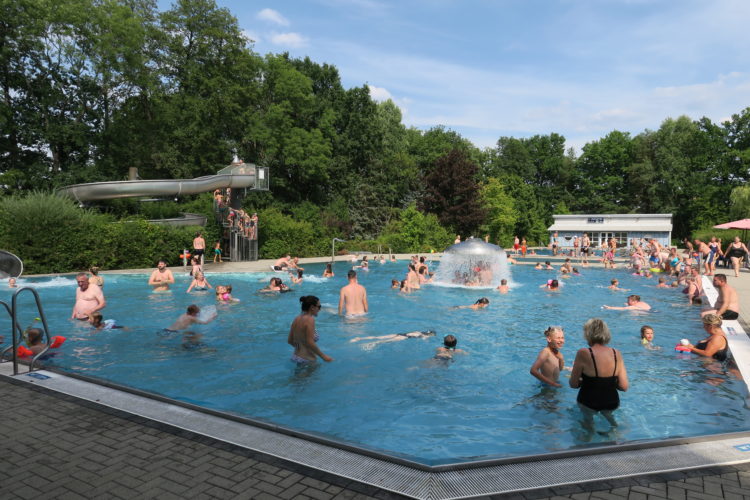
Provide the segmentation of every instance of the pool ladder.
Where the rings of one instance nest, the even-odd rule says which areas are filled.
[[[1,300],[0,303],[6,310],[11,318],[11,331],[12,343],[0,353],[0,363],[13,361],[13,374],[18,376],[18,347],[23,340],[23,335],[24,331],[18,323],[18,305],[17,300],[19,295],[24,292],[28,291],[33,294],[39,315],[43,328],[43,333],[46,339],[46,346],[42,351],[34,356],[28,364],[29,368],[29,372],[33,371],[37,360],[45,354],[50,349],[51,340],[47,323],[43,310],[40,298],[36,290],[31,287],[21,287],[13,294],[10,306]],[[11,356],[5,359],[10,350]]]

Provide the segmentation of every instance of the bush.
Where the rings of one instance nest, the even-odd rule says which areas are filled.
[[[261,259],[270,259],[277,258],[287,253],[298,256],[312,256],[325,254],[325,241],[317,235],[312,223],[305,221],[298,221],[289,216],[285,215],[277,208],[268,208],[258,213],[260,226],[259,239],[259,255]]]
[[[72,200],[53,194],[35,192],[25,196],[6,197],[0,203],[0,237],[5,249],[19,256],[24,262],[25,272],[32,274],[70,272],[86,269],[92,265],[97,265],[103,268],[139,268],[153,266],[157,260],[163,258],[170,264],[177,264],[183,248],[190,248],[196,231],[202,230],[208,242],[211,232],[197,227],[175,227],[154,225],[142,220],[116,222],[110,217],[80,208]]]
[[[453,240],[452,236],[446,228],[442,227],[434,214],[425,214],[416,209],[416,205],[412,204],[401,212],[399,219],[388,224],[384,232],[378,240],[386,248],[390,247],[395,253],[419,253],[428,252],[432,250],[441,251],[451,244]]]

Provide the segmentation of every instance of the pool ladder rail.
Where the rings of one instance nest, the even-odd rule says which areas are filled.
[[[51,339],[46,319],[38,292],[33,287],[21,287],[13,294],[10,307],[7,303],[0,301],[11,318],[11,331],[12,343],[0,353],[0,363],[13,361],[13,374],[18,376],[18,347],[23,340],[23,335],[24,331],[18,323],[18,303],[17,301],[19,294],[28,291],[33,294],[37,308],[38,316],[42,323],[44,337],[46,338],[46,346],[42,351],[34,356],[28,364],[29,368],[29,372],[34,371],[36,362],[40,358],[45,355],[50,348],[51,343]],[[6,356],[10,350],[11,356]]]

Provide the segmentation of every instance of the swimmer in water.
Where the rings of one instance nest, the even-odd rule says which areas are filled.
[[[507,284],[507,279],[501,279],[501,283],[497,288],[497,289],[500,293],[504,294],[509,292],[509,288]]]
[[[615,278],[614,277],[611,281],[611,285],[607,287],[612,290],[619,291],[629,291],[627,290],[619,287],[619,281]]]
[[[47,345],[43,341],[43,331],[39,328],[30,328],[26,330],[26,342],[30,351],[32,351],[33,355],[37,355],[46,349]]]
[[[534,268],[534,269],[539,270],[543,270],[543,267],[541,262],[537,262],[537,263]]]
[[[204,346],[201,342],[202,336],[195,332],[186,330],[193,324],[208,324],[216,318],[216,314],[205,320],[199,319],[200,309],[197,305],[193,304],[187,307],[186,313],[180,315],[174,323],[169,328],[163,329],[169,333],[183,331],[183,337],[182,344],[183,348],[190,349]]]
[[[623,307],[617,306],[612,306],[604,305],[603,308],[613,310],[634,310],[649,311],[651,308],[651,306],[641,300],[640,296],[636,295],[630,295],[627,299],[627,305]]]
[[[398,342],[403,340],[417,338],[424,339],[430,337],[435,336],[435,331],[431,330],[427,330],[425,331],[415,331],[404,333],[393,334],[381,336],[376,336],[356,337],[350,340],[350,342],[357,342],[365,340],[370,340],[377,339],[373,342],[370,342],[362,346],[365,350],[369,350],[382,343]]]
[[[485,297],[481,297],[483,298],[478,299],[473,305],[454,306],[453,309],[471,309],[476,310],[486,308],[489,304],[489,300]]]
[[[559,284],[558,280],[554,279],[549,279],[546,284],[540,285],[540,288],[545,288],[548,290],[555,291],[559,291]]]
[[[448,361],[452,360],[454,354],[468,354],[467,352],[461,349],[456,349],[457,342],[457,338],[453,335],[446,335],[443,342],[443,346],[437,348],[435,354],[434,359],[442,361]]]
[[[561,350],[565,342],[563,329],[559,326],[551,326],[546,329],[544,333],[547,340],[547,346],[542,349],[537,358],[530,369],[531,374],[542,382],[555,387],[562,387],[558,380],[560,372],[564,367],[564,358]]]
[[[16,282],[16,278],[10,277],[8,280],[8,287],[11,288],[16,288],[17,286]]]
[[[660,347],[656,346],[652,344],[654,337],[654,332],[653,328],[647,325],[643,325],[640,330],[641,343],[646,348],[652,350],[660,350]]]
[[[106,320],[103,319],[103,315],[97,311],[90,314],[88,318],[88,323],[98,331],[114,329],[124,329],[125,327],[116,325],[115,320],[112,319]]]
[[[394,279],[392,279],[391,282],[391,289],[398,289],[400,288],[400,284],[398,280]]]
[[[213,288],[213,287],[208,281],[202,271],[198,271],[193,275],[193,279],[186,293],[190,293],[194,288],[196,291],[200,291],[207,290]]]

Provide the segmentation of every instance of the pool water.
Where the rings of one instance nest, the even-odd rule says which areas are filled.
[[[377,264],[359,276],[368,293],[370,314],[356,319],[337,316],[338,289],[345,284],[349,264],[336,263],[334,279],[321,279],[323,265],[306,265],[306,280],[285,294],[257,294],[274,273],[226,274],[207,273],[212,285],[232,283],[237,304],[216,304],[213,291],[185,294],[191,278],[176,272],[177,283],[168,294],[151,294],[146,275],[107,275],[104,289],[108,304],[103,314],[129,329],[96,332],[84,323],[70,320],[76,284],[73,277],[21,280],[21,284],[38,288],[52,333],[69,339],[49,362],[60,369],[110,381],[210,408],[275,423],[432,465],[499,457],[513,457],[590,446],[748,430],[750,426],[746,386],[721,364],[674,351],[673,346],[683,337],[695,342],[704,338],[697,307],[689,307],[678,289],[656,289],[656,280],[631,276],[626,270],[582,269],[583,275],[564,280],[561,292],[548,292],[538,287],[557,274],[523,265],[512,266],[512,291],[505,295],[486,289],[428,286],[409,295],[390,289],[390,280],[404,278],[406,262]],[[585,347],[581,325],[592,316],[606,320],[613,332],[612,346],[621,350],[630,377],[630,391],[621,394],[621,407],[615,414],[620,426],[612,430],[597,416],[595,432],[583,431],[575,391],[567,386],[569,371],[562,373],[563,389],[544,388],[528,371],[545,342],[543,331],[550,325],[563,325],[566,334],[565,365],[571,366],[578,348]],[[324,305],[317,319],[321,350],[336,360],[307,370],[295,369],[287,339],[290,322],[299,312],[299,297],[316,294]],[[158,334],[192,303],[218,307],[217,320],[194,329],[203,334],[204,348],[186,351],[181,345],[181,337]],[[606,289],[612,276],[653,306],[652,313],[602,310],[603,304],[623,305],[628,293]],[[352,338],[430,329],[437,331],[436,337],[373,345]],[[448,363],[433,361],[434,352],[448,332],[459,337],[458,347],[469,352]],[[640,344],[639,329],[644,323],[654,327],[657,350],[647,350]],[[30,325],[36,315],[30,294],[24,294],[21,324]],[[484,295],[491,301],[485,310],[454,309],[450,306],[471,304]],[[9,302],[11,291],[6,288],[0,294]]]

